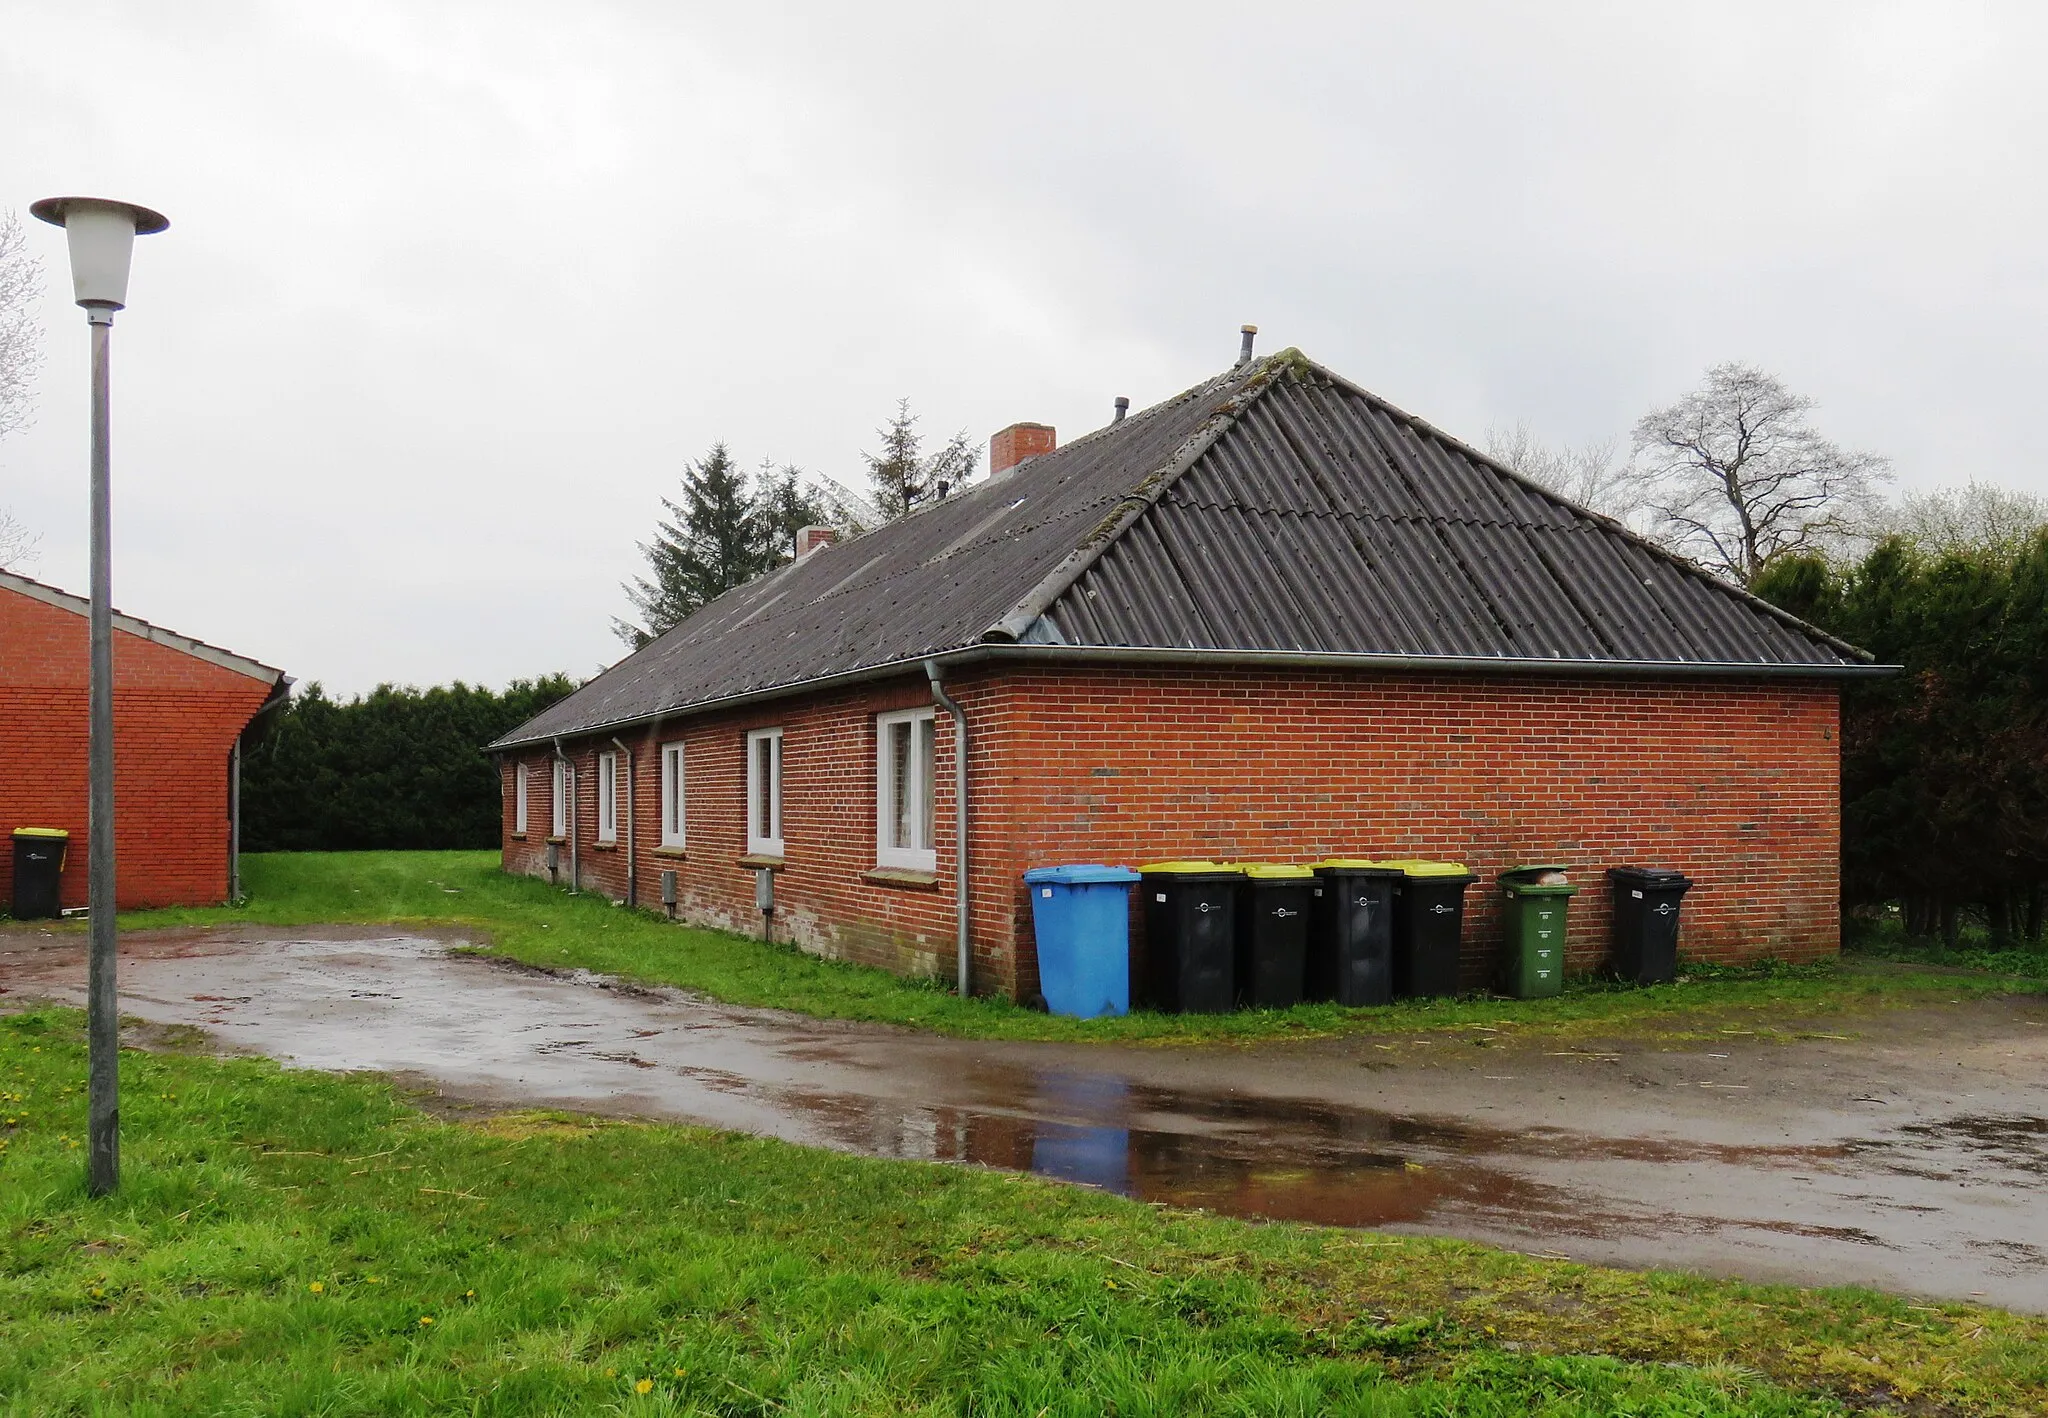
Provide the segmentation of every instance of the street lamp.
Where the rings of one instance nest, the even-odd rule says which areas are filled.
[[[161,214],[132,204],[95,198],[61,197],[35,202],[30,209],[35,217],[66,229],[76,303],[86,309],[91,333],[90,597],[89,900],[88,1024],[89,1070],[88,1192],[96,1197],[113,1191],[118,1182],[118,1016],[116,966],[112,622],[110,552],[109,339],[114,310],[124,309],[134,237],[163,231],[169,223]]]

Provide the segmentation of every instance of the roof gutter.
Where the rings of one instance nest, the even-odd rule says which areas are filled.
[[[1027,644],[996,641],[893,660],[874,665],[585,726],[491,744],[485,751],[500,752],[552,743],[559,746],[561,738],[608,734],[679,718],[919,673],[924,666],[957,667],[993,661],[1271,667],[1370,672],[1542,675],[1571,678],[1868,679],[1900,674],[1903,666],[1870,663],[1840,664],[1607,660],[1338,652]]]

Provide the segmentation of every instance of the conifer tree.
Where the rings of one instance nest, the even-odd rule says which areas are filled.
[[[795,535],[803,526],[827,524],[831,520],[819,494],[806,480],[802,469],[789,464],[776,469],[765,459],[758,476],[757,515],[761,538],[760,566],[765,569],[780,565],[793,557]]]
[[[719,595],[753,578],[765,567],[762,513],[728,447],[721,440],[702,458],[685,468],[680,502],[662,498],[668,517],[658,524],[654,541],[639,544],[650,573],[623,585],[639,619],[639,623],[615,621],[615,633],[637,650]]]
[[[917,431],[918,416],[911,412],[907,398],[899,400],[896,414],[877,432],[882,441],[879,453],[862,453],[869,470],[874,504],[884,520],[894,520],[964,485],[975,471],[979,453],[962,430],[935,454],[924,455],[922,435]]]

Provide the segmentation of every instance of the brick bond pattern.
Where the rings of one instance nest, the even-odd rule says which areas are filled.
[[[1057,861],[1141,862],[1171,857],[1302,861],[1329,855],[1444,857],[1464,861],[1483,877],[1468,896],[1464,975],[1469,986],[1487,982],[1502,923],[1492,875],[1514,864],[1555,860],[1576,864],[1583,889],[1573,906],[1573,967],[1588,968],[1604,957],[1608,912],[1602,869],[1621,864],[1680,867],[1698,882],[1685,904],[1683,949],[1717,961],[1823,957],[1838,948],[1839,794],[1838,689],[1829,682],[1432,677],[1266,671],[1158,672],[1060,667],[963,676],[948,685],[970,714],[973,944],[980,987],[1028,996],[1038,984],[1023,869]],[[951,723],[938,715],[936,879],[920,886],[875,880],[875,714],[931,702],[920,680],[699,716],[621,737],[634,749],[641,905],[659,907],[659,871],[675,868],[682,919],[752,932],[760,928],[744,846],[744,737],[750,728],[783,728],[786,859],[778,876],[778,935],[829,956],[950,979],[954,957]],[[505,763],[505,866],[543,875],[551,770],[543,753]],[[624,897],[624,794],[616,848],[595,843],[597,740],[563,744],[579,767],[576,823],[584,888]],[[659,851],[659,745],[687,743],[687,853]],[[529,767],[529,833],[512,836],[512,771],[521,760]]]
[[[229,756],[233,743],[271,692],[267,683],[117,629],[114,640],[118,898],[123,908],[219,902],[227,895],[229,866]],[[72,833],[62,898],[64,906],[83,906],[87,899],[89,621],[82,615],[0,588],[0,910],[12,896],[12,829],[22,826],[59,827]]]

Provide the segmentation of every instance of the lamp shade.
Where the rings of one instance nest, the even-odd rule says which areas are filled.
[[[76,304],[120,310],[125,304],[134,236],[152,234],[167,229],[168,219],[149,209],[123,202],[97,198],[63,197],[40,200],[29,209],[36,218],[66,228]]]

